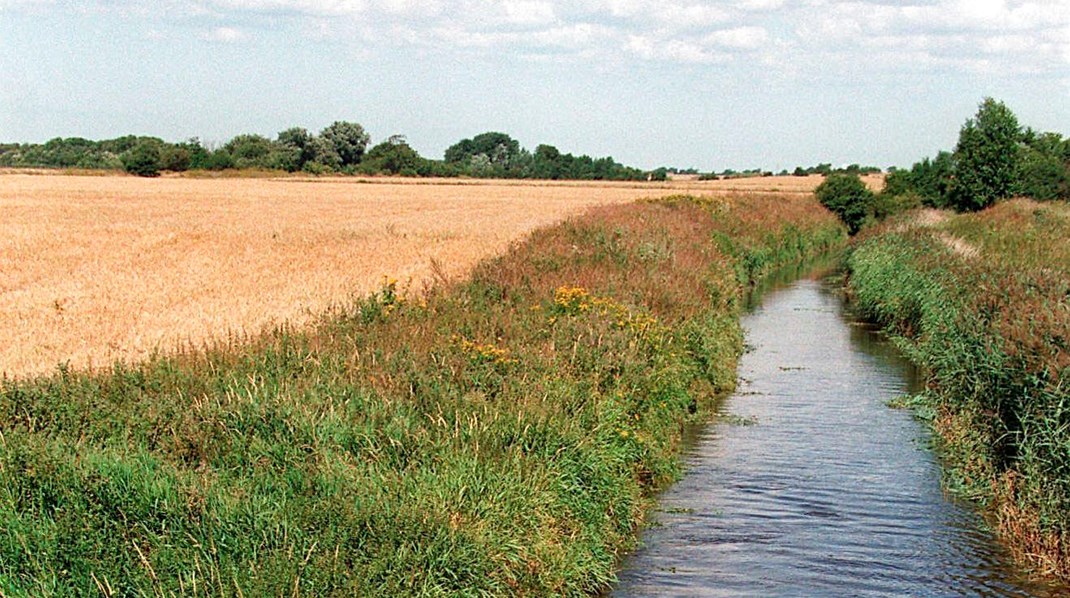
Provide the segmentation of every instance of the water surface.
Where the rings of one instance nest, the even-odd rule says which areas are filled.
[[[906,411],[890,409],[885,403],[914,389],[916,375],[886,342],[849,318],[833,285],[805,279],[768,293],[743,321],[750,350],[741,360],[739,390],[721,406],[723,418],[703,429],[685,459],[687,474],[661,497],[655,526],[643,533],[643,547],[626,561],[615,596],[1051,596],[1067,594],[1029,581],[1011,563],[1009,557],[970,508],[952,501],[941,490],[939,465],[930,448],[928,431]]]

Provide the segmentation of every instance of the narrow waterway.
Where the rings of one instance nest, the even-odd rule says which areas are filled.
[[[913,371],[888,344],[850,318],[831,283],[805,279],[767,293],[743,321],[750,350],[741,360],[739,390],[724,403],[718,421],[703,428],[686,458],[686,477],[660,497],[654,525],[643,533],[643,547],[625,562],[615,596],[1055,596],[1065,593],[1027,581],[985,528],[983,521],[967,507],[950,501],[941,488],[939,464],[930,449],[928,431],[906,411],[889,408],[886,402],[911,391],[917,381]]]

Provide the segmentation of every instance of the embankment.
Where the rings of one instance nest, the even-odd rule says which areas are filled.
[[[909,215],[863,234],[849,256],[849,290],[860,311],[892,333],[910,358],[927,372],[927,390],[915,403],[930,417],[944,444],[950,487],[983,505],[1017,554],[1042,572],[1067,578],[1070,574],[1070,206],[1016,200],[980,213],[937,218]]]
[[[467,280],[408,297],[391,282],[358,304],[326,315],[309,330],[281,328],[246,343],[219,346],[204,352],[164,356],[104,373],[66,371],[30,381],[0,381],[0,593],[7,595],[415,595],[470,594],[583,595],[603,590],[612,579],[621,553],[630,549],[653,493],[678,476],[677,454],[686,423],[703,416],[713,397],[732,388],[742,343],[738,320],[743,287],[776,266],[842,248],[846,236],[837,221],[811,198],[738,196],[714,199],[683,198],[598,208],[559,225],[540,230],[499,258],[484,262]]]

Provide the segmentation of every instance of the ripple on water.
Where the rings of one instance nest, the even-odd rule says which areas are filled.
[[[685,460],[687,475],[661,497],[662,510],[653,516],[661,524],[644,532],[642,548],[626,562],[616,596],[1063,596],[1070,588],[1051,588],[1033,583],[1016,571],[975,513],[946,499],[940,484],[940,468],[928,447],[927,431],[905,411],[887,408],[886,402],[914,389],[914,373],[885,342],[848,320],[838,296],[819,281],[804,280],[770,294],[743,320],[751,350],[740,361],[740,388],[721,408],[728,417],[703,429]],[[731,425],[742,420],[755,425]]]

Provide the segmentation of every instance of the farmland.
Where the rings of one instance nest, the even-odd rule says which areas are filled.
[[[255,333],[272,322],[304,323],[329,307],[371,293],[386,275],[416,290],[436,276],[454,277],[536,228],[576,214],[593,205],[621,203],[644,197],[691,191],[724,193],[735,190],[809,192],[821,179],[788,177],[676,184],[483,182],[451,180],[379,179],[223,178],[215,179],[54,176],[39,173],[0,174],[0,370],[11,376],[46,373],[62,362],[75,367],[108,367],[115,361],[137,361],[159,349],[164,351],[234,334]]]

